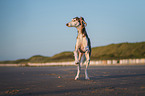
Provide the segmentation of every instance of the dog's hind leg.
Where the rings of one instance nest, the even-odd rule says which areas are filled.
[[[88,76],[88,72],[87,72],[90,61],[90,56],[88,51],[85,52],[86,59],[86,63],[85,74],[85,79],[89,80],[90,78]]]
[[[76,81],[78,79],[80,74],[81,68],[80,64],[78,64],[77,67],[77,74],[75,78]]]

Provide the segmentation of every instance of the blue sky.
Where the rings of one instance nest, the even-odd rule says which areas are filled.
[[[74,28],[69,28],[64,25],[69,22],[73,18],[77,16],[83,16],[88,25],[87,25],[86,29],[91,40],[92,47],[108,45],[113,43],[132,42],[140,42],[145,41],[145,0],[0,0],[0,60],[12,60],[21,59],[25,58],[26,59],[34,55],[52,56],[55,54],[65,51],[72,51],[74,50],[77,34],[77,30]]]

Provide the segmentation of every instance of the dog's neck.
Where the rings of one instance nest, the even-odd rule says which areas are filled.
[[[78,33],[78,38],[80,38],[87,37],[88,39],[87,31],[86,33],[85,27],[82,27],[81,25],[77,27]]]
[[[78,33],[81,34],[82,34],[82,29],[81,25],[77,27]]]

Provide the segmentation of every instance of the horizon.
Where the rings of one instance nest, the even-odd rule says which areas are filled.
[[[15,60],[28,59],[35,56],[39,56],[48,57],[52,57],[58,54],[65,52],[74,52],[72,51],[63,51],[58,53],[57,53],[51,56],[45,56],[40,54],[36,54],[31,56],[28,58],[23,58],[17,59]],[[140,41],[142,42],[127,42],[117,43],[113,43],[101,46],[91,47],[93,48],[106,46],[113,44],[118,44],[131,43],[141,43],[145,42],[145,41]],[[16,61],[14,60],[0,60],[1,61]]]
[[[1,12],[0,19],[0,46],[1,44],[0,51],[0,61],[11,60],[26,59],[32,56],[37,55],[48,56],[52,56],[61,52],[68,51],[73,51],[75,48],[76,39],[77,35],[77,30],[74,28],[68,28],[65,24],[71,21],[71,19],[77,16],[83,16],[87,24],[86,30],[91,41],[91,47],[95,47],[108,45],[113,43],[116,44],[126,42],[144,42],[145,40],[144,36],[145,36],[145,5],[144,7],[145,1],[141,0],[138,1],[134,0],[130,0],[124,1],[120,0],[116,1],[112,0],[105,0],[101,1],[97,0],[93,0],[87,1],[88,0],[78,1],[76,0],[72,1],[64,0],[58,1],[42,0],[44,1],[38,0],[0,0],[0,14]]]

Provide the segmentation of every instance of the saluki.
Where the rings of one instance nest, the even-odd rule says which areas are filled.
[[[87,25],[87,24],[84,19],[83,17],[76,17],[74,18],[73,18],[71,22],[70,22],[65,25],[69,27],[73,27],[77,28],[78,32],[78,33],[75,49],[74,54],[75,60],[75,64],[77,64],[77,74],[75,78],[75,80],[79,79],[79,77],[81,69],[81,65],[83,65],[86,60],[85,76],[85,79],[89,80],[89,79],[87,71],[90,61],[91,51],[91,47],[90,40],[88,36],[85,28]]]

